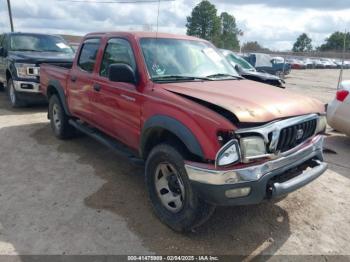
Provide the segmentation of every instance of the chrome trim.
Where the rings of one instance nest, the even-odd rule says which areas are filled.
[[[25,81],[18,81],[14,80],[13,83],[15,90],[19,92],[37,93],[40,93],[40,84],[35,82]],[[21,84],[31,84],[33,87],[33,89],[23,89],[21,88]]]
[[[310,115],[305,115],[272,122],[262,126],[256,127],[251,128],[239,129],[235,131],[236,134],[253,133],[254,133],[258,134],[262,136],[266,144],[270,142],[270,145],[269,150],[274,153],[277,147],[281,130],[286,127],[295,125],[300,124],[304,122],[314,120],[316,119],[318,124],[319,115],[317,114],[308,114]],[[272,133],[271,143],[268,137],[269,133]]]
[[[299,149],[297,152],[269,161],[259,165],[247,167],[247,168],[227,170],[207,169],[200,168],[192,165],[185,164],[185,167],[190,180],[206,184],[217,185],[224,185],[233,184],[256,181],[260,179],[261,177],[278,169],[287,166],[291,168],[295,167],[316,156],[322,156],[322,151],[324,138],[321,134],[312,139],[309,145]]]

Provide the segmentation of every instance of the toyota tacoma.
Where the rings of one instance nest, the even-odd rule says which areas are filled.
[[[41,90],[49,101],[48,116],[54,133],[60,140],[73,137],[77,130],[94,138],[132,160],[145,166],[145,181],[154,211],[161,221],[176,231],[187,231],[199,226],[208,219],[218,205],[230,206],[256,204],[268,199],[279,199],[307,184],[325,172],[327,164],[323,162],[323,136],[326,126],[324,105],[313,99],[260,83],[242,79],[221,53],[211,43],[194,37],[145,32],[112,32],[108,33],[91,33],[86,35],[79,47],[73,64],[66,66],[43,64],[41,68]]]

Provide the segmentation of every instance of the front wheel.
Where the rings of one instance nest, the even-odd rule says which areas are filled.
[[[209,219],[216,208],[200,199],[192,187],[184,166],[184,161],[182,155],[172,146],[165,144],[161,144],[154,148],[147,159],[146,166],[146,182],[148,189],[150,199],[156,214],[162,222],[174,230],[179,232],[188,231],[199,226]]]
[[[16,91],[14,87],[14,84],[12,79],[9,79],[7,83],[7,91],[8,97],[12,107],[15,108],[23,106],[23,102],[19,99]]]

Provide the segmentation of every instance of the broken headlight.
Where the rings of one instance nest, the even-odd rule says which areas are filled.
[[[245,137],[240,139],[241,148],[243,161],[246,162],[252,159],[254,159],[265,156],[266,154],[266,146],[264,141],[262,137],[256,136],[248,136],[250,137]]]

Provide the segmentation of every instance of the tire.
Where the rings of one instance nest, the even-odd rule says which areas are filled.
[[[53,131],[56,137],[60,139],[67,139],[72,137],[75,135],[75,131],[74,127],[69,124],[69,118],[66,114],[59,99],[56,95],[54,95],[50,97],[49,102],[49,112],[50,124]]]
[[[182,232],[190,231],[206,222],[214,212],[215,206],[209,204],[198,197],[198,195],[192,187],[185,169],[183,157],[175,147],[165,144],[161,144],[154,147],[147,158],[146,165],[146,183],[149,193],[149,197],[156,215],[161,221],[175,231]]]
[[[24,102],[19,99],[16,91],[14,87],[13,80],[10,78],[7,83],[7,92],[8,98],[10,103],[13,108],[16,108],[24,106]]]
[[[0,82],[0,92],[4,91],[4,84]]]

